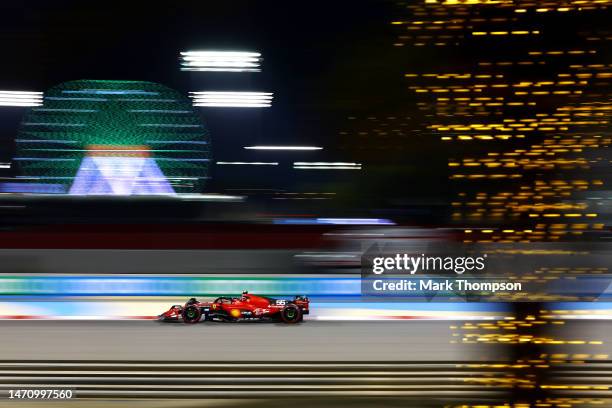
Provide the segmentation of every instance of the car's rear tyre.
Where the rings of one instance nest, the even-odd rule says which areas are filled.
[[[282,309],[280,313],[281,319],[284,323],[292,324],[300,322],[302,319],[302,313],[299,307],[293,304],[289,304]]]
[[[201,311],[198,307],[194,306],[188,306],[183,310],[182,314],[183,320],[185,323],[192,324],[199,322],[202,315]]]

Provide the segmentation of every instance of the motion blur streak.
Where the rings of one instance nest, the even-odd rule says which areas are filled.
[[[205,91],[203,92],[190,92],[190,96],[193,100],[193,105],[197,107],[250,107],[254,108],[259,107],[270,107],[273,99],[273,94],[268,92],[235,92],[213,91]]]
[[[64,297],[45,297],[31,298],[26,302],[12,296],[8,296],[0,302],[0,319],[92,320],[152,319],[172,304],[183,304],[187,296],[182,297],[114,296],[76,298]],[[509,308],[502,304],[494,305],[467,304],[463,305],[444,304],[400,303],[391,304],[378,302],[366,303],[348,299],[332,299],[311,296],[312,308],[307,320],[362,321],[415,320],[473,321],[478,320],[490,321],[507,318],[509,314]],[[214,300],[214,298],[200,298],[200,300]]]
[[[312,146],[283,146],[277,145],[279,146],[271,145],[268,146],[264,145],[258,145],[254,146],[245,146],[244,149],[251,150],[285,150],[289,151],[294,150],[322,150],[322,147]]]
[[[229,162],[219,161],[215,164],[220,165],[268,165],[277,166],[279,162]]]
[[[387,219],[367,218],[318,218],[314,219],[304,218],[294,218],[290,219],[275,219],[274,224],[303,225],[313,224],[334,225],[395,225],[392,221]]]
[[[215,71],[238,72],[259,72],[261,58],[261,54],[257,52],[218,51],[188,51],[186,52],[181,52],[181,70],[186,71]]]
[[[293,169],[350,169],[361,170],[361,163],[349,162],[293,162]]]
[[[1,361],[0,374],[3,384],[18,381],[27,386],[36,388],[41,386],[73,389],[78,397],[97,398],[111,395],[121,397],[137,396],[141,398],[170,397],[186,398],[204,396],[242,397],[263,398],[293,396],[422,396],[447,398],[468,395],[492,398],[503,394],[508,385],[503,372],[470,368],[450,363],[404,362],[396,364],[360,363],[347,364],[293,363],[260,364],[236,363],[210,364],[197,362],[186,364],[160,362],[144,365],[127,361],[102,364],[73,362],[57,362],[55,367],[36,362]],[[477,375],[489,377],[489,382],[480,384],[469,379]],[[427,378],[421,377],[427,373]]]
[[[38,106],[42,105],[42,100],[43,96],[42,92],[16,91],[0,91],[0,106],[8,106],[25,107]]]

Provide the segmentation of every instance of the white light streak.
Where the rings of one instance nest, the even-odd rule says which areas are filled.
[[[325,170],[361,170],[361,167],[345,166],[295,166],[292,168],[297,169],[306,169]]]
[[[219,165],[266,165],[277,166],[279,162],[228,162],[220,161],[216,163]]]
[[[361,164],[360,163],[350,162],[294,162],[294,165],[313,166],[323,165],[330,166],[361,166]]]
[[[261,54],[257,52],[225,51],[187,51],[181,53],[181,70],[186,71],[247,72],[260,72]]]
[[[41,92],[17,91],[0,91],[0,106],[14,106],[21,107],[38,106],[42,105],[43,93]]]
[[[244,197],[235,195],[217,194],[212,193],[210,194],[178,194],[175,196],[183,200],[194,201],[243,201]]]
[[[324,148],[315,146],[285,146],[273,145],[267,146],[257,145],[255,146],[245,146],[244,149],[255,150],[276,150],[299,151],[306,151],[321,150]]]
[[[193,100],[193,105],[197,107],[270,107],[273,99],[273,93],[267,92],[241,92],[219,91],[205,91],[201,92],[190,92],[190,96]]]
[[[293,169],[305,169],[328,170],[361,170],[361,163],[349,162],[293,162]]]

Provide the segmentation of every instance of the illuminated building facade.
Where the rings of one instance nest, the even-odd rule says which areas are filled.
[[[89,145],[87,155],[83,159],[69,191],[70,195],[171,195],[175,193],[167,178],[166,178],[153,158],[150,157],[148,146],[125,146]]]
[[[393,47],[405,56],[404,84],[407,93],[403,108],[412,118],[383,118],[387,128],[372,124],[349,134],[352,138],[367,137],[377,140],[378,145],[416,145],[405,136],[424,137],[436,140],[440,154],[447,154],[452,206],[450,217],[454,224],[465,227],[465,242],[525,242],[562,240],[602,231],[606,222],[600,211],[607,187],[610,162],[608,147],[611,137],[612,89],[611,28],[611,0],[424,0],[398,3],[397,14],[391,23],[394,30]]]
[[[21,179],[34,185],[44,183],[60,187],[59,192],[83,195],[128,195],[143,194],[150,195],[201,192],[207,177],[210,157],[210,143],[209,134],[188,98],[169,88],[159,84],[141,81],[114,81],[81,80],[64,83],[45,92],[43,106],[32,108],[22,123],[20,134],[16,141],[18,154],[14,160],[19,164],[22,174]]]
[[[609,160],[604,153],[610,142],[610,129],[612,61],[606,59],[611,34],[607,29],[612,14],[608,9],[611,1],[441,1],[427,1],[420,4],[404,4],[407,18],[392,22],[400,29],[395,47],[434,48],[439,60],[449,60],[449,66],[406,72],[410,91],[420,95],[418,106],[426,115],[425,127],[443,142],[454,145],[448,165],[456,191],[452,214],[453,221],[468,225],[491,227],[466,231],[466,241],[497,242],[555,240],[603,228],[594,204],[585,193],[603,189]]]

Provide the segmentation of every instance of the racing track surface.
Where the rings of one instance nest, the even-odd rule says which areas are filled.
[[[41,320],[0,320],[0,360],[73,360],[77,361],[98,360],[153,361],[263,361],[276,362],[309,361],[321,362],[330,361],[370,361],[375,362],[420,361],[506,361],[510,359],[507,346],[483,343],[463,344],[451,326],[457,325],[457,321],[425,320],[377,321],[308,321],[295,325],[249,322],[237,323],[204,322],[197,324],[165,323],[149,320],[91,321]],[[549,353],[572,353],[609,359],[612,354],[612,320],[572,320],[551,328],[550,336],[568,341],[563,344],[548,346]],[[586,344],[583,340],[595,340],[598,344]],[[570,344],[579,339],[581,344]]]
[[[70,321],[25,320],[0,322],[0,406],[33,406],[26,401],[7,400],[8,390],[17,388],[38,389],[73,389],[77,399],[70,401],[38,401],[37,407],[94,407],[114,405],[125,407],[219,407],[278,408],[290,405],[297,408],[350,406],[356,408],[453,406],[459,404],[499,405],[510,397],[512,378],[526,379],[520,365],[499,363],[510,360],[503,347],[487,344],[456,344],[449,326],[457,323],[445,321],[390,321],[386,322],[308,321],[300,325],[248,323],[241,324],[203,323],[197,325],[163,324],[152,321]],[[564,339],[601,339],[604,344],[551,346],[546,352],[586,353],[579,364],[559,362],[543,369],[542,380],[555,387],[547,391],[552,398],[598,398],[612,406],[612,361],[608,358],[612,348],[609,341],[612,325],[610,321],[569,321],[553,334]]]
[[[273,323],[229,323],[207,322],[194,325],[179,323],[161,323],[154,321],[88,321],[10,320],[0,322],[0,360],[98,360],[243,361],[425,361],[492,360],[500,358],[499,347],[492,345],[451,345],[452,335],[449,321],[397,321],[381,322],[347,321],[306,321],[298,326]]]

